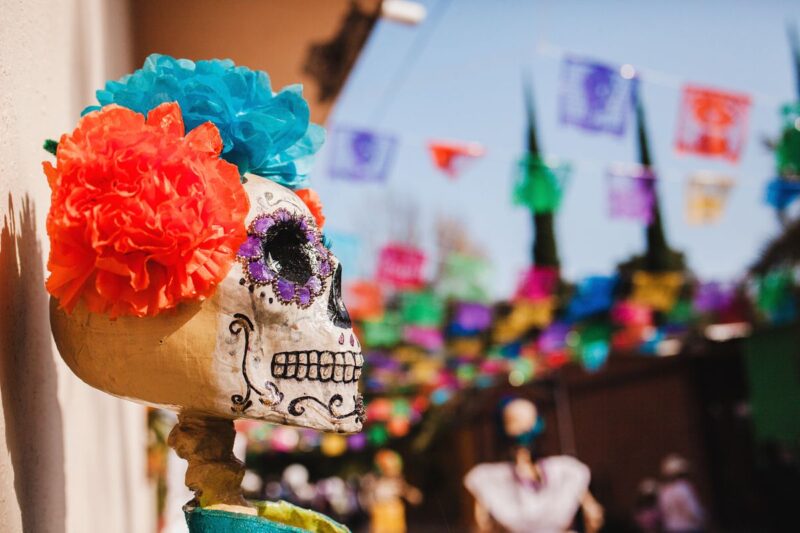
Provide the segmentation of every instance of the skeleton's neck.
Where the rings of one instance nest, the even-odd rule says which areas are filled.
[[[515,453],[515,461],[514,468],[517,475],[520,479],[538,484],[542,482],[543,478],[540,466],[532,459],[530,451],[524,447],[518,447]]]
[[[232,450],[235,436],[234,426],[231,420],[183,414],[179,414],[177,423],[170,433],[168,443],[182,459],[187,460],[188,464],[185,483],[195,494],[197,501],[201,507],[227,508],[235,512],[256,514],[243,497],[241,482],[244,475],[244,464],[235,457]]]

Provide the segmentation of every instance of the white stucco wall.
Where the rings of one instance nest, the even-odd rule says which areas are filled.
[[[0,0],[0,224],[0,401],[0,532],[133,533],[155,531],[153,491],[146,479],[146,422],[143,408],[96,392],[73,376],[60,359],[50,336],[44,280],[48,247],[44,224],[49,202],[49,191],[40,163],[50,156],[40,148],[44,139],[57,137],[73,128],[82,108],[91,102],[93,91],[109,78],[131,71],[127,3],[123,0]]]

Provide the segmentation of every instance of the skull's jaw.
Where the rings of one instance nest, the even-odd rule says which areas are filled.
[[[366,417],[362,398],[357,389],[357,384],[361,374],[364,361],[362,354],[358,351],[348,351],[308,350],[275,353],[272,359],[271,372],[277,384],[274,388],[286,390],[287,394],[281,393],[278,408],[284,409],[290,418],[282,422],[321,430],[348,433],[359,431]]]
[[[330,394],[322,394],[318,396],[316,391],[306,393],[301,391],[294,396],[281,393],[282,397],[279,404],[271,405],[259,398],[257,404],[253,403],[243,413],[237,413],[237,417],[258,419],[277,424],[309,428],[321,431],[350,434],[360,432],[365,418],[365,411],[362,396],[354,389],[352,393],[345,395],[337,392]]]
[[[258,398],[258,403],[249,402],[243,412],[236,413],[241,417],[259,419],[278,424],[310,428],[326,432],[347,433],[356,433],[360,431],[365,420],[365,410],[362,397],[355,387],[344,394],[338,391],[330,393],[316,390],[310,391],[298,390],[292,386],[282,389],[294,391],[288,394],[278,392],[277,403],[273,404],[262,398]],[[280,381],[275,390],[283,386]]]
[[[366,416],[362,396],[356,392],[345,399],[341,394],[336,393],[324,398],[319,398],[311,394],[298,396],[288,401],[286,407],[288,414],[292,417],[286,422],[304,427],[310,427],[323,431],[343,433],[353,433],[361,431]]]

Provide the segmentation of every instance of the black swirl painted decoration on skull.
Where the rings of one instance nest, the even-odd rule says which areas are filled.
[[[327,404],[315,397],[308,395],[299,397],[292,400],[288,406],[288,413],[294,416],[300,416],[305,412],[306,408],[302,403],[315,403],[322,407],[334,419],[341,420],[354,417],[357,423],[362,423],[366,421],[365,409],[362,395],[353,395],[353,401],[354,407],[352,411],[345,413],[339,413],[337,412],[344,402],[342,395],[338,394],[333,394]]]
[[[320,295],[324,292],[326,282],[333,274],[333,259],[329,250],[325,247],[315,223],[309,218],[299,214],[294,214],[282,208],[270,213],[259,214],[249,225],[247,238],[238,251],[237,257],[243,265],[244,273],[250,283],[258,286],[271,285],[279,301],[284,304],[295,304],[302,308],[306,308]]]
[[[229,330],[235,337],[244,336],[244,347],[241,366],[242,375],[245,382],[246,390],[245,395],[237,394],[231,395],[231,411],[239,414],[243,414],[252,406],[253,402],[250,394],[255,393],[259,398],[260,403],[267,406],[277,405],[282,401],[284,396],[273,382],[265,382],[265,391],[263,392],[254,386],[251,381],[247,371],[247,365],[250,346],[250,335],[254,329],[252,321],[245,315],[240,313],[236,313],[233,320],[229,325]]]

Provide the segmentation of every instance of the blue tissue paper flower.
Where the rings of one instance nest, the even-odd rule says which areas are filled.
[[[582,280],[578,285],[575,293],[568,307],[568,316],[573,320],[578,320],[599,313],[607,311],[612,306],[613,302],[614,291],[617,283],[617,278],[614,276],[591,276]]]
[[[766,200],[768,204],[775,208],[780,210],[784,209],[800,196],[800,181],[796,181],[780,178],[776,178],[767,183],[766,194]]]
[[[308,187],[308,175],[315,154],[324,142],[325,134],[323,127],[309,122],[310,113],[300,85],[289,86],[273,94],[268,75],[262,71],[255,71],[236,65],[230,60],[205,60],[196,62],[153,53],[146,59],[143,68],[116,81],[107,82],[104,90],[97,91],[96,95],[101,106],[117,104],[144,114],[164,102],[177,101],[181,108],[187,131],[210,120],[219,130],[224,144],[222,158],[237,165],[242,176],[247,172],[266,177],[293,190]],[[84,113],[99,109],[95,106],[86,109]]]

